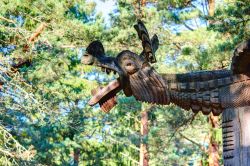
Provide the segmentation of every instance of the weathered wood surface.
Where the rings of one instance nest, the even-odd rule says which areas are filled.
[[[250,106],[246,107],[232,108],[224,110],[222,114],[222,119],[223,139],[223,152],[224,166],[250,166]]]

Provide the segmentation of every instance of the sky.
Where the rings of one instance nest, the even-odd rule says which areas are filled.
[[[103,16],[105,20],[105,22],[108,22],[109,18],[109,14],[113,12],[116,8],[116,1],[114,0],[93,0],[96,3],[96,9],[97,13],[102,13]],[[92,0],[88,0],[88,1],[92,1]]]

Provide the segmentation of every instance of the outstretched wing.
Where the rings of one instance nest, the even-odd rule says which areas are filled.
[[[235,49],[233,58],[232,59],[231,70],[232,70],[234,74],[240,74],[250,72],[250,39],[246,41],[239,44],[237,48]]]
[[[137,100],[154,104],[160,104],[165,105],[169,104],[170,100],[169,92],[167,91],[165,83],[161,76],[152,68],[146,65],[143,69],[137,72],[130,76],[129,81],[130,79],[130,84],[133,95]]]

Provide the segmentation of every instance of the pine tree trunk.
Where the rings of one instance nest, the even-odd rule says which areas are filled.
[[[209,166],[219,166],[219,144],[215,138],[214,136],[215,130],[219,128],[219,121],[218,116],[213,116],[211,113],[209,117],[209,122],[211,125],[211,127],[209,137],[209,148],[208,152],[209,160]]]
[[[145,142],[146,138],[148,135],[148,109],[145,109],[141,114],[141,136],[140,153],[140,166],[148,166],[149,161],[149,157],[148,152],[147,142]]]
[[[209,14],[209,16],[214,16],[215,8],[215,0],[208,0]]]
[[[79,162],[80,153],[80,149],[75,149],[73,154],[74,162],[73,166],[78,166]]]
[[[223,121],[222,119],[223,141],[223,152],[224,166],[250,166],[250,107],[239,107],[241,108],[228,109],[224,110],[222,115]]]

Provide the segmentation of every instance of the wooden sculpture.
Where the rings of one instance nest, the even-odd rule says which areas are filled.
[[[156,62],[155,53],[158,47],[159,43],[157,36],[155,34],[151,40],[143,22],[139,21],[135,28],[142,43],[143,49],[142,53],[138,55],[128,50],[120,52],[116,58],[105,56],[104,48],[100,41],[93,41],[87,48],[86,53],[81,60],[83,64],[98,66],[103,68],[108,72],[113,71],[118,73],[119,77],[104,87],[99,87],[93,91],[93,96],[89,102],[91,106],[99,103],[102,109],[107,113],[116,103],[116,94],[122,89],[126,96],[133,96],[139,101],[157,104],[166,105],[173,103],[186,110],[191,110],[196,113],[200,111],[207,116],[211,112],[215,115],[220,115],[222,112],[223,144],[223,153],[224,165],[250,165],[250,40],[242,43],[236,48],[232,59],[231,70],[202,71],[183,74],[160,74],[149,64]]]

